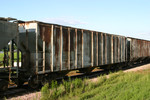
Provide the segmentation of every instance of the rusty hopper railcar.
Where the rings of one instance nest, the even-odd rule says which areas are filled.
[[[150,41],[144,40],[133,38],[128,37],[127,40],[128,44],[127,42],[128,46],[127,45],[128,49],[127,52],[128,50],[127,57],[127,58],[130,63],[134,62],[138,62],[147,61],[150,59]]]
[[[36,83],[35,81],[37,77],[34,77],[34,75],[38,75],[39,80],[45,80],[47,79],[42,79],[44,74],[49,73],[50,77],[54,77],[52,78],[59,76],[58,73],[61,73],[66,74],[69,70],[79,69],[79,71],[83,72],[87,72],[97,66],[110,65],[115,64],[122,63],[126,62],[126,37],[99,32],[81,29],[70,27],[53,24],[46,23],[35,21],[29,21],[31,22],[19,23],[20,40],[19,44],[19,48],[22,52],[23,58],[22,67],[26,69],[27,69],[27,71],[26,76],[31,75],[33,76],[29,80],[29,84],[30,82],[34,87]],[[51,74],[55,72],[55,75]]]
[[[110,69],[114,67],[121,66],[120,64],[126,64],[132,62],[142,62],[150,59],[150,41],[148,41],[121,36],[100,32],[82,29],[65,26],[55,24],[45,23],[37,21],[31,21],[27,22],[17,21],[19,24],[15,23],[5,22],[9,19],[2,19],[6,21],[0,21],[0,35],[5,38],[4,43],[0,42],[0,50],[2,48],[10,41],[10,43],[15,42],[17,45],[17,65],[18,66],[14,67],[14,57],[12,57],[13,53],[13,44],[10,44],[10,66],[7,68],[0,68],[0,89],[3,88],[3,89],[7,88],[7,83],[11,80],[15,82],[19,86],[23,84],[24,82],[28,81],[29,86],[33,88],[37,88],[40,83],[44,84],[49,81],[65,75],[72,70],[79,70],[79,72],[89,73],[96,67]],[[19,49],[21,52],[22,57],[21,62],[21,66],[19,66]],[[4,69],[7,75],[2,72]],[[19,36],[18,33],[18,25],[19,27]],[[0,41],[4,40],[0,38]],[[14,71],[15,68],[15,73]]]

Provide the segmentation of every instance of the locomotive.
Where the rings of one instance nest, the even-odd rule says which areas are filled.
[[[9,52],[4,54],[10,54],[9,61],[9,65],[4,67],[0,67],[0,90],[6,90],[11,80],[18,85],[16,86],[20,86],[24,84],[24,82],[28,82],[29,86],[34,89],[38,87],[41,83],[43,85],[46,83],[59,77],[65,76],[69,72],[73,70],[78,70],[83,73],[90,73],[93,69],[97,67],[99,68],[110,69],[114,68],[118,66],[126,65],[130,63],[149,61],[150,57],[150,41],[128,37],[100,32],[66,26],[56,24],[48,23],[37,21],[22,21],[11,18],[0,18],[0,49],[5,48],[9,42]],[[17,49],[17,59],[15,63],[14,51],[14,47],[18,48]],[[7,52],[8,50],[3,50]],[[16,63],[16,66],[13,65]]]

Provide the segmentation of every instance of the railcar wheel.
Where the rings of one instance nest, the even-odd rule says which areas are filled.
[[[38,89],[40,85],[40,83],[37,77],[38,76],[31,76],[28,80],[28,86],[33,89]]]

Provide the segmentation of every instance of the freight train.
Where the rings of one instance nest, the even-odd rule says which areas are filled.
[[[11,18],[0,18],[0,49],[5,47],[4,52],[4,58],[3,62],[8,62],[9,58],[9,64],[4,64],[0,68],[0,90],[6,90],[10,81],[15,83],[19,86],[23,85],[25,81],[29,83],[27,84],[32,88],[37,88],[40,84],[44,85],[46,83],[59,77],[65,76],[69,72],[73,70],[78,70],[83,73],[90,73],[93,69],[97,67],[106,69],[110,69],[114,68],[118,66],[126,65],[130,63],[149,61],[150,57],[150,41],[143,40],[139,39],[116,35],[100,32],[90,30],[82,29],[66,26],[55,24],[47,23],[36,21],[26,21],[26,22],[18,20]],[[14,52],[17,52],[17,56],[15,59]],[[8,48],[7,43],[9,46]]]

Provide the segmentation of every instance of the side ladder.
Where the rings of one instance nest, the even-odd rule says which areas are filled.
[[[39,51],[38,47],[39,41],[38,42],[39,38],[38,40],[39,32],[38,24],[37,23],[36,36],[36,74],[40,74],[45,73],[45,41],[43,41],[43,51]],[[39,65],[39,62],[42,58],[42,66]],[[42,53],[43,55],[40,59],[39,57],[39,53]],[[42,71],[38,69],[41,68],[42,68]]]

